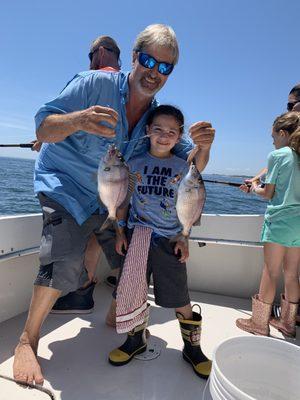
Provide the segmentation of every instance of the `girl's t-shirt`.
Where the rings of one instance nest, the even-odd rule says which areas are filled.
[[[266,220],[285,219],[296,216],[300,216],[300,156],[288,146],[287,146],[271,152],[268,157],[268,171],[265,182],[267,184],[276,184],[273,198],[269,202],[265,215]]]
[[[136,176],[136,182],[134,192],[131,201],[131,207],[129,212],[128,227],[132,228],[137,225],[152,228],[155,233],[168,238],[177,235],[182,229],[177,216],[176,205],[176,199],[179,184],[182,178],[188,171],[188,165],[186,161],[174,155],[168,158],[157,158],[146,152],[143,156],[136,157],[128,162],[131,172]]]

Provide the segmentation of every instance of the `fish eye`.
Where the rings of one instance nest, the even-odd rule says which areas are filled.
[[[110,171],[110,167],[106,167],[105,169],[104,167],[104,171]]]

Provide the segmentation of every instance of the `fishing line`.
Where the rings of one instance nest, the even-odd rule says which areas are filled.
[[[8,381],[13,382],[25,388],[28,388],[35,389],[48,395],[51,399],[51,400],[55,400],[55,396],[50,390],[39,385],[32,384],[30,383],[25,383],[27,384],[18,381],[8,376],[0,374],[0,378],[4,379]]]

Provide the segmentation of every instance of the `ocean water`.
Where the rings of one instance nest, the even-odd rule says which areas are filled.
[[[33,190],[33,180],[34,160],[29,160],[0,157],[0,215],[9,215],[29,213],[37,213],[41,212],[38,200],[35,198]],[[243,193],[237,188],[226,185],[211,183],[205,183],[207,195],[204,212],[214,214],[264,214],[267,202],[255,195]],[[216,180],[242,183],[245,177],[239,176],[213,175],[202,174],[204,179]]]

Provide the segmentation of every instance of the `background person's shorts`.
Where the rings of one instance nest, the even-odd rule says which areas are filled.
[[[151,276],[152,274],[155,299],[155,303],[161,307],[170,308],[177,308],[182,307],[190,303],[190,299],[188,291],[186,263],[180,263],[179,258],[174,253],[175,243],[171,243],[168,238],[161,237],[151,238],[151,242],[149,250],[147,266],[147,281],[149,286]],[[129,245],[133,230],[129,230],[127,234],[128,243]],[[112,296],[116,297],[116,290]]]
[[[43,228],[40,249],[40,267],[39,272],[35,281],[35,285],[46,286],[62,291],[62,295],[66,294],[77,289],[87,282],[88,278],[87,273],[84,267],[84,256],[88,240],[91,234],[95,232],[98,242],[102,248],[110,265],[115,268],[119,268],[123,261],[123,257],[117,254],[115,250],[115,233],[113,229],[104,231],[99,233],[99,229],[107,217],[107,214],[100,215],[95,213],[85,221],[82,225],[78,225],[74,219],[60,204],[40,193],[39,198],[43,213]]]
[[[261,238],[261,242],[265,242],[276,243],[286,247],[300,247],[300,216],[295,216],[285,219],[280,219],[272,221],[265,220],[262,229]]]

